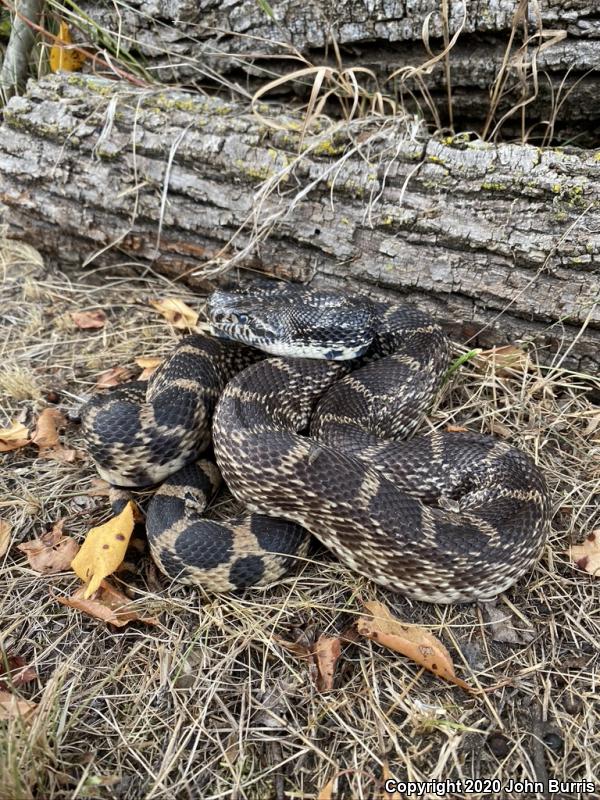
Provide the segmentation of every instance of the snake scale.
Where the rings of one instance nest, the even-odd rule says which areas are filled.
[[[143,486],[163,481],[147,508],[147,532],[153,556],[162,570],[173,578],[218,592],[269,584],[306,556],[310,532],[352,569],[389,588],[419,600],[442,603],[486,600],[509,587],[536,562],[544,542],[549,514],[548,495],[543,475],[529,456],[494,437],[473,433],[438,433],[410,438],[442,383],[449,361],[449,345],[439,325],[416,308],[274,282],[258,281],[231,292],[215,291],[207,305],[213,336],[193,335],[184,337],[146,385],[138,382],[92,398],[82,411],[82,426],[87,445],[101,475],[116,486]],[[203,518],[204,511],[220,482],[221,476],[249,513],[223,523]],[[197,458],[212,440],[213,446],[218,467]]]

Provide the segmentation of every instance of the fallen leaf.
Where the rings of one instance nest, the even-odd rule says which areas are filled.
[[[73,538],[63,535],[62,528],[65,520],[60,520],[50,531],[39,538],[17,545],[17,549],[26,554],[30,567],[41,574],[52,574],[68,570],[79,549],[79,545]]]
[[[138,380],[146,380],[153,374],[163,361],[163,359],[159,357],[140,357],[135,359],[135,363],[142,368],[143,372],[139,375]]]
[[[78,576],[88,584],[84,590],[83,596],[87,599],[99,588],[103,578],[114,572],[123,560],[135,523],[135,516],[134,503],[129,501],[120,513],[104,524],[90,530],[79,552],[72,562],[71,567]]]
[[[309,669],[314,682],[321,693],[333,689],[333,684],[335,669],[341,654],[341,646],[342,640],[346,643],[350,641],[343,633],[340,637],[329,637],[321,634],[315,642],[309,644],[301,641],[289,641],[277,636],[275,640],[294,655],[308,662]]]
[[[14,422],[7,428],[0,429],[0,452],[7,452],[24,447],[30,443],[29,432],[26,426],[19,422]]]
[[[59,431],[67,426],[66,418],[56,408],[47,408],[39,415],[31,440],[39,449],[39,457],[54,460],[64,463],[73,463],[79,455],[85,458],[85,452],[70,448],[65,448],[59,441]]]
[[[42,411],[37,421],[35,429],[30,440],[34,443],[41,449],[49,449],[57,447],[60,444],[59,439],[59,430],[65,428],[67,423],[65,418],[57,409],[51,408],[47,408]]]
[[[394,776],[390,770],[388,760],[384,758],[383,762],[382,773],[382,781],[384,788],[387,781],[390,780],[395,780]],[[385,800],[402,800],[402,796],[399,792],[395,791],[392,794],[384,790],[382,793],[382,800],[385,798]]]
[[[253,715],[253,723],[258,727],[281,729],[287,714],[287,704],[286,699],[296,694],[297,686],[296,682],[283,679],[270,683],[264,690],[257,693],[256,698],[258,709]],[[195,673],[202,662],[200,654],[196,650],[196,664],[189,669]]]
[[[81,329],[102,329],[106,323],[107,319],[105,312],[101,310],[96,310],[94,311],[81,311],[71,312],[70,316],[77,327]]]
[[[492,419],[490,423],[490,433],[491,433],[501,438],[509,439],[513,436],[513,432],[509,426],[505,425],[497,420]]]
[[[55,41],[50,50],[49,61],[50,68],[52,72],[62,71],[79,71],[82,67],[87,57],[80,50],[67,47],[72,44],[72,39],[69,26],[66,22],[61,21],[59,27],[59,31]]]
[[[530,642],[534,637],[534,631],[525,629],[517,629],[514,618],[510,612],[497,607],[492,601],[480,604],[490,624],[489,625],[493,640],[497,642],[518,644]]]
[[[92,497],[96,496],[101,497],[108,497],[110,489],[110,484],[106,481],[100,478],[92,478],[90,482],[90,488],[87,493],[87,494]]]
[[[0,519],[0,557],[4,556],[8,549],[10,544],[12,528],[11,524],[8,521]]]
[[[585,431],[584,429],[584,435],[589,436],[594,433],[596,429],[600,427],[600,411],[593,414],[588,421]]]
[[[507,345],[490,348],[489,350],[482,350],[473,360],[481,366],[492,364],[497,374],[501,375],[509,370],[522,372],[526,370],[529,362],[529,357],[527,353],[519,347],[515,345]]]
[[[341,645],[339,637],[329,637],[321,634],[314,647],[314,654],[316,658],[319,675],[317,682],[317,687],[320,692],[329,691],[333,689],[334,675],[337,662],[341,655]]]
[[[301,642],[286,640],[278,636],[274,636],[275,640],[286,649],[293,654],[301,658],[308,659],[312,656],[312,649]]]
[[[120,366],[116,366],[102,373],[98,378],[95,385],[96,389],[110,388],[118,385],[130,379],[132,375],[132,371],[128,368]]]
[[[468,428],[463,427],[465,426],[461,426],[450,424],[449,423],[446,427],[446,431],[449,432],[454,433],[458,432],[459,433],[465,433],[469,432]]]
[[[5,691],[0,691],[0,720],[9,720],[21,717],[27,720],[33,713],[37,707],[37,704],[30,701],[19,699],[12,693]]]
[[[158,625],[159,621],[156,617],[145,615],[135,608],[127,608],[133,603],[128,597],[114,587],[107,581],[101,580],[93,596],[86,595],[88,587],[80,587],[71,597],[56,597],[62,604],[84,612],[88,615],[119,627],[122,627],[133,621],[139,621],[147,624]]]
[[[322,787],[317,796],[317,800],[332,800],[333,796],[333,792],[337,778],[337,776],[329,781]]]
[[[193,328],[198,323],[199,314],[179,299],[173,298],[167,298],[160,300],[151,300],[150,304],[170,322],[175,328],[182,329],[186,329]]]
[[[454,667],[449,653],[443,644],[427,630],[418,626],[406,624],[392,615],[384,605],[376,601],[363,603],[370,614],[370,618],[362,617],[357,621],[357,629],[359,633],[381,645],[404,655],[438,676],[461,687],[468,691],[472,690],[466,683],[455,675]]]
[[[24,659],[20,656],[7,656],[3,659],[0,653],[0,675],[6,676],[10,676],[8,681],[0,680],[0,690],[4,690],[8,691],[11,685],[14,687],[20,686],[33,681],[37,679],[37,674],[34,668],[27,665]]]
[[[600,528],[588,534],[582,543],[578,545],[571,545],[570,552],[571,561],[580,569],[587,572],[597,578],[600,578]]]
[[[72,463],[78,459],[85,461],[87,457],[87,453],[83,450],[68,448],[61,446],[54,448],[44,449],[40,451],[39,455],[44,458],[54,460],[63,463]]]

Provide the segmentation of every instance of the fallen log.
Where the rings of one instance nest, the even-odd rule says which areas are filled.
[[[433,312],[458,339],[485,346],[520,339],[535,339],[546,361],[560,348],[581,370],[596,370],[600,359],[600,155],[595,152],[470,141],[467,137],[429,138],[414,120],[370,118],[328,128],[316,124],[303,134],[301,120],[265,106],[252,115],[244,105],[172,90],[140,90],[123,83],[83,75],[55,75],[29,85],[27,95],[10,100],[0,130],[0,201],[11,235],[26,240],[62,266],[133,264],[156,269],[205,289],[232,267],[259,270],[275,276],[322,285],[350,287],[380,296],[401,297]]]
[[[249,0],[215,3],[211,0],[137,0],[118,7],[109,0],[79,3],[87,18],[79,21],[84,37],[104,46],[115,47],[143,63],[148,74],[162,81],[231,86],[253,93],[274,79],[308,65],[325,65],[353,71],[364,99],[372,98],[377,90],[408,107],[418,106],[437,126],[454,123],[457,130],[471,128],[489,137],[506,114],[510,115],[501,125],[504,138],[515,133],[548,140],[557,135],[563,140],[593,143],[600,124],[600,18],[597,4],[588,0],[559,0],[531,3],[520,0],[481,0],[477,3],[431,0],[407,3],[396,0],[349,0],[340,4],[292,0],[271,0],[270,5]],[[313,79],[308,75],[277,89],[309,97]],[[448,54],[414,77],[412,71],[443,52],[451,44]],[[372,79],[363,70],[372,70]]]

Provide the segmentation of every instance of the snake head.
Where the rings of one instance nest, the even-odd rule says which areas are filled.
[[[274,355],[335,360],[347,360],[363,355],[372,342],[375,321],[373,307],[368,298],[327,291],[320,291],[297,285],[280,282],[259,280],[242,289],[230,291],[217,290],[208,298],[208,315],[213,335],[245,343]]]

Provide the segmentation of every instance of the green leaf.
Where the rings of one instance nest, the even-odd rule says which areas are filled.
[[[267,0],[257,0],[258,5],[264,13],[272,19],[275,20],[274,12],[273,11]]]
[[[8,39],[10,37],[11,29],[11,22],[10,13],[2,11],[0,14],[0,37]]]
[[[448,380],[452,374],[460,368],[464,364],[481,353],[481,348],[475,348],[463,354],[456,359],[449,367],[445,375],[444,380]]]

